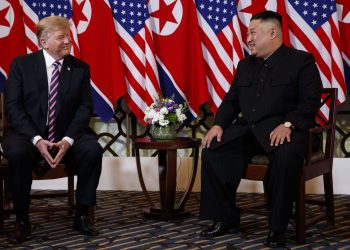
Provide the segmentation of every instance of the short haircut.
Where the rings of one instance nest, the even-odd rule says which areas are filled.
[[[250,21],[254,20],[271,21],[276,21],[279,26],[282,27],[282,16],[278,13],[273,11],[267,10],[256,14],[252,16]]]
[[[36,35],[40,45],[40,39],[46,39],[49,32],[54,31],[58,29],[62,29],[69,30],[70,28],[70,24],[67,18],[58,16],[49,16],[40,20],[36,26]]]

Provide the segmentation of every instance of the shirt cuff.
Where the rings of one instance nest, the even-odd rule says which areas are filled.
[[[33,139],[32,137],[32,142],[34,146],[35,146],[37,142],[41,139],[44,139],[39,135],[35,136]],[[62,139],[65,140],[72,146],[74,142],[74,139],[73,139],[69,137],[66,136]]]
[[[65,140],[72,146],[74,142],[74,139],[71,138],[67,136],[65,136],[65,138],[64,136],[62,140]]]
[[[40,135],[36,135],[38,136],[34,136],[32,139],[32,142],[34,146],[36,145],[39,140],[43,139]]]

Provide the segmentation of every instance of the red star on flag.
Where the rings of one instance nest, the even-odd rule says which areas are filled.
[[[85,4],[86,0],[84,0],[79,4],[78,5],[77,1],[73,1],[73,14],[72,18],[73,18],[75,24],[78,25],[79,23],[79,21],[89,21],[83,12],[83,8]]]
[[[10,6],[9,6],[1,10],[0,11],[0,26],[3,26],[10,27],[10,24],[6,18],[6,14],[8,13]]]
[[[177,23],[177,22],[173,14],[172,14],[174,7],[177,2],[178,1],[175,1],[172,3],[168,5],[166,4],[164,0],[160,0],[160,5],[158,10],[150,14],[150,16],[154,17],[159,19],[160,25],[160,32],[161,32],[167,22],[170,22]]]
[[[241,12],[249,13],[253,15],[255,14],[266,10],[266,5],[269,0],[252,0],[251,5],[241,10]]]

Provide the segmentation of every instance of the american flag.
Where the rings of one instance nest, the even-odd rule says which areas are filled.
[[[229,90],[237,64],[243,57],[243,50],[241,40],[242,38],[238,21],[237,16],[236,4],[234,0],[198,0],[196,1],[198,12],[198,19],[201,28],[202,46],[203,54],[206,64],[206,68],[208,87],[211,100],[209,101],[212,111],[215,112],[220,104],[225,93]]]
[[[23,0],[24,21],[26,38],[27,54],[38,50],[38,43],[36,35],[36,25],[39,20],[47,16],[57,15],[58,16],[63,16],[70,20],[71,26],[71,34],[73,39],[72,41],[73,47],[71,53],[74,55],[79,57],[79,48],[77,38],[77,33],[76,28],[71,20],[72,14],[72,9],[71,4],[69,0],[49,0],[45,1],[39,0]]]
[[[160,92],[159,80],[153,44],[152,32],[150,27],[148,10],[146,0],[120,1],[110,0],[111,7],[115,22],[116,30],[119,36],[120,44],[121,58],[126,68],[126,74],[128,94],[125,99],[129,107],[138,118],[142,122],[144,117],[143,110],[152,103],[154,99]]]
[[[341,44],[338,23],[336,4],[335,0],[287,0],[287,11],[289,15],[290,35],[291,42],[294,47],[299,49],[308,51],[314,55],[321,75],[322,82],[324,87],[333,87],[338,88],[338,102],[343,102],[346,98],[346,88],[345,84],[343,63],[341,53]],[[327,110],[322,110],[323,114],[328,114]]]

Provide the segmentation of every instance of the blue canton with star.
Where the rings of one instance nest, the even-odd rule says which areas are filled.
[[[335,0],[288,0],[289,2],[295,9],[298,13],[308,24],[313,30],[315,30],[321,26],[326,22],[327,22],[330,17],[333,13],[337,11],[336,7],[336,3]]]
[[[132,36],[138,33],[144,26],[145,21],[149,16],[146,0],[121,1],[119,0],[109,0],[114,18],[117,20],[120,25],[122,25],[125,30]]]
[[[39,19],[41,19],[45,17],[54,15],[58,16],[62,16],[68,18],[69,20],[72,16],[72,9],[69,0],[24,0],[25,3],[38,15]]]
[[[237,13],[235,0],[196,0],[197,8],[203,17],[208,23],[214,32],[217,34],[231,22],[233,17]]]

